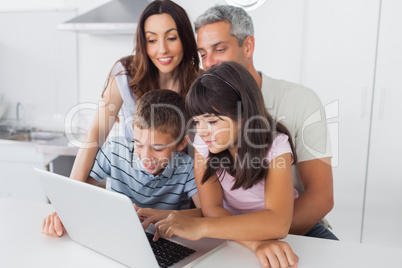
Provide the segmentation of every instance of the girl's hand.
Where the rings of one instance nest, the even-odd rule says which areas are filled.
[[[256,247],[254,251],[258,259],[263,267],[276,267],[287,268],[290,266],[294,268],[297,268],[297,264],[300,258],[295,254],[291,248],[288,243],[282,241],[274,240],[266,240],[264,241],[258,241]]]
[[[43,234],[55,237],[59,237],[63,235],[63,225],[61,221],[56,212],[52,213],[54,214],[51,214],[43,220],[42,228],[42,232]]]
[[[189,217],[178,211],[174,211],[165,219],[160,221],[155,224],[156,232],[155,231],[154,242],[160,238],[158,237],[170,238],[174,235],[184,238],[188,240],[192,240],[194,241],[203,238],[202,226],[201,225],[203,219],[199,218]]]
[[[171,212],[174,212],[171,210],[163,210],[148,208],[141,208],[134,204],[134,207],[142,223],[144,230],[148,228],[148,227],[151,223],[155,223],[159,221],[167,218]]]

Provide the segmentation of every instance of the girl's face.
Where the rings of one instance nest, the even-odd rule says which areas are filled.
[[[223,151],[228,149],[233,157],[237,150],[238,126],[237,122],[225,116],[217,116],[213,114],[206,114],[194,117],[193,118],[195,126],[196,124],[197,133],[204,141],[208,147],[210,152],[215,154]]]
[[[162,14],[152,15],[145,20],[144,26],[147,54],[155,66],[158,68],[160,73],[167,74],[173,72],[183,59],[183,51],[181,42],[175,21],[173,19],[169,14],[164,13]]]

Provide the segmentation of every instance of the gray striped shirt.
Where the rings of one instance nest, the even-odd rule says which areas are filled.
[[[197,191],[194,177],[193,164],[193,159],[189,156],[175,152],[172,158],[167,166],[161,174],[155,176],[144,171],[141,161],[134,152],[134,142],[128,140],[124,137],[111,137],[102,147],[98,152],[90,176],[98,181],[107,178],[106,188],[113,191],[124,194],[130,198],[132,202],[141,207],[145,207],[161,209],[181,209],[183,204],[187,202]]]

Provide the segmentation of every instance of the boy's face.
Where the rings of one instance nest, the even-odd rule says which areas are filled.
[[[134,125],[134,152],[141,160],[146,172],[155,175],[162,173],[165,168],[172,157],[175,151],[183,150],[187,143],[184,138],[180,144],[177,144],[177,141],[173,138],[171,134],[161,132],[152,128],[148,129],[142,129]]]

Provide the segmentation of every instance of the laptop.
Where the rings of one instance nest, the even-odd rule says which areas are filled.
[[[40,182],[45,192],[62,222],[70,238],[74,241],[123,264],[130,267],[191,267],[226,244],[225,240],[206,238],[196,241],[190,241],[176,237],[172,239],[159,239],[155,245],[152,240],[153,234],[147,231],[154,229],[153,224],[145,232],[131,201],[127,196],[85,183],[81,182],[50,172],[34,168],[35,175]],[[178,245],[173,254],[167,253],[165,247],[169,248],[174,247],[170,243]],[[168,255],[167,259],[154,254]],[[182,251],[187,257],[178,256]]]

